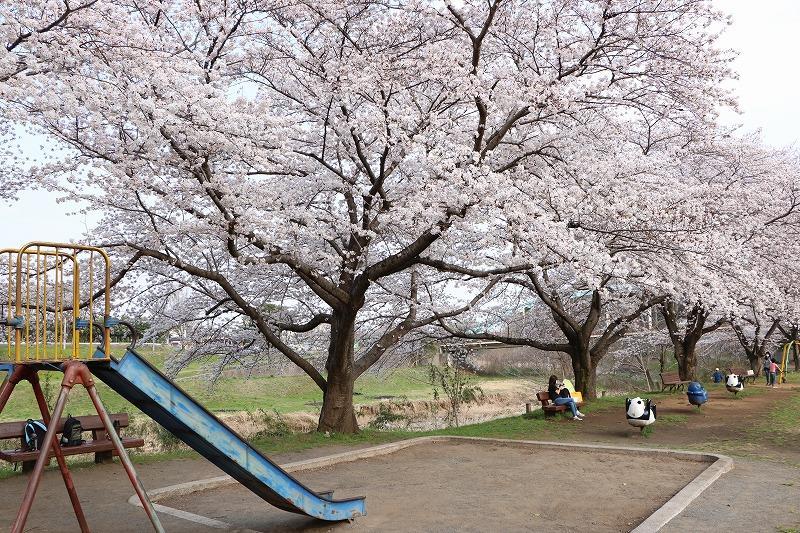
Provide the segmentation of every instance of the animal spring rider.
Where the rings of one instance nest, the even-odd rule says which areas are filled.
[[[735,394],[743,390],[744,384],[740,376],[734,374],[730,374],[726,376],[725,384],[728,391]]]
[[[698,407],[699,408],[700,406],[708,401],[708,394],[704,387],[699,382],[693,381],[688,385],[687,390],[687,395],[689,403]]]
[[[637,397],[630,399],[626,398],[626,414],[627,422],[632,426],[640,428],[643,432],[645,427],[652,424],[656,421],[656,405],[652,403],[650,399],[644,399]]]

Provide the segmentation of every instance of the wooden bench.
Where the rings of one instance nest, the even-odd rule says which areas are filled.
[[[559,412],[564,412],[568,410],[568,407],[564,405],[556,405],[551,402],[549,394],[546,390],[541,392],[537,393],[536,398],[541,404],[542,411],[544,412],[546,417],[553,416]],[[583,405],[582,394],[577,391],[572,394],[573,399],[575,399],[577,406],[580,407]],[[526,404],[526,412],[530,412],[530,404]]]
[[[680,380],[679,372],[669,372],[661,373],[660,376],[662,383],[662,393],[668,386],[670,392],[684,389],[685,384],[686,385],[692,382],[690,381],[684,381]]]
[[[92,431],[92,439],[76,446],[62,447],[63,455],[68,456],[89,453],[95,453],[95,463],[104,463],[113,461],[113,457],[116,453],[99,415],[74,417],[80,421],[84,432]],[[0,459],[14,463],[22,462],[24,472],[31,471],[39,455],[39,451],[29,451],[24,449],[24,431],[25,421],[10,422],[0,423],[0,440],[15,439],[20,439],[21,448],[12,450],[0,450]],[[129,414],[109,414],[119,436],[120,429],[129,425]],[[124,448],[137,448],[144,446],[144,440],[140,438],[121,438]],[[59,420],[58,433],[62,433],[66,417]],[[54,454],[51,450],[49,454],[50,459],[54,458]]]
[[[756,377],[755,371],[752,375],[747,375],[748,369],[743,369],[732,369],[734,374],[738,375],[743,383],[755,383]]]

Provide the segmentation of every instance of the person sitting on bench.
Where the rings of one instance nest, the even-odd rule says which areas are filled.
[[[574,399],[570,397],[568,390],[563,387],[557,385],[557,379],[555,375],[551,375],[549,379],[548,392],[550,399],[555,405],[564,405],[568,407],[572,413],[573,417],[573,420],[581,420],[586,416],[580,412]]]

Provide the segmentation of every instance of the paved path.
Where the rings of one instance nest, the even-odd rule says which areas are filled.
[[[734,458],[735,468],[723,476],[661,531],[665,533],[739,531],[776,533],[783,530],[800,529],[800,469],[773,462],[749,459]]]

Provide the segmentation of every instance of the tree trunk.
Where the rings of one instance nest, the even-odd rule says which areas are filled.
[[[793,354],[794,368],[795,372],[800,372],[800,349],[796,343],[795,342],[792,346]]]
[[[597,399],[596,384],[596,365],[593,364],[589,349],[586,345],[575,346],[570,354],[575,380],[575,389],[581,392],[585,399]]]
[[[751,371],[753,369],[754,374],[758,375],[761,364],[761,358],[757,352],[753,352],[747,351],[747,356]]]
[[[638,356],[638,358],[640,365],[643,370],[646,379],[648,390],[648,392],[652,392],[655,387],[655,383],[653,380],[650,370],[648,366],[649,356],[647,357]]]
[[[648,391],[648,392],[652,392],[655,387],[655,382],[654,382],[649,369],[645,369],[645,376],[647,381]]]
[[[698,303],[688,310],[685,326],[679,327],[678,314],[687,310],[681,311],[681,307],[672,302],[661,306],[661,312],[667,326],[674,351],[674,356],[678,366],[679,375],[681,380],[696,380],[697,359],[696,346],[702,336],[707,333],[716,329],[724,322],[720,320],[708,328],[704,326],[709,314],[702,305]]]
[[[318,424],[318,431],[327,431],[339,433],[355,433],[359,431],[353,403],[354,381],[348,376],[335,376],[329,374],[327,386],[324,393],[323,404]]]
[[[355,433],[359,431],[353,403],[354,383],[355,379],[353,369],[353,355],[355,319],[355,313],[337,314],[333,316],[331,326],[331,336],[328,359],[326,363],[327,377],[327,383],[323,396],[323,404],[318,423],[318,431],[327,431],[339,433]]]
[[[585,366],[581,366],[578,368],[574,368],[576,382],[575,385],[576,390],[580,391],[585,399],[597,399],[596,382],[596,367],[590,365]]]
[[[690,337],[686,337],[682,343],[675,344],[674,348],[675,358],[678,365],[679,376],[681,380],[689,380],[694,381],[696,378],[697,359],[696,354],[696,340]]]

